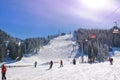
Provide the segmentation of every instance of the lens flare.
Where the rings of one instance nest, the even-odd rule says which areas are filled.
[[[110,0],[79,0],[80,3],[84,6],[90,9],[96,10],[100,10],[106,8],[107,6],[108,8],[110,4]]]

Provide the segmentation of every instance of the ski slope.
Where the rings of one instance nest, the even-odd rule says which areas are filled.
[[[39,52],[37,56],[39,56],[40,59],[45,60],[43,59],[47,60],[58,59],[60,60],[61,59],[67,59],[69,57],[75,58],[73,57],[76,55],[76,51],[73,51],[73,44],[74,44],[76,43],[72,41],[72,35],[66,35],[64,36],[60,36],[51,40],[49,44],[43,47]]]
[[[41,63],[42,64],[43,62],[47,62],[51,60],[56,61],[54,62],[61,60],[61,59],[65,59],[68,60],[68,58],[72,58],[72,59],[76,56],[77,48],[78,48],[77,46],[75,51],[73,51],[73,44],[75,44],[74,40],[73,42],[72,40],[72,36],[73,38],[72,34],[70,35],[60,36],[51,40],[48,45],[42,47],[37,54],[29,57],[23,57],[21,61],[14,63],[12,63],[13,66],[13,64],[17,65],[15,64],[19,65],[21,63],[25,65],[27,64],[28,65],[33,65],[34,62],[37,61]]]
[[[50,42],[48,45],[44,46],[44,48],[39,51],[39,53],[33,56],[29,57],[24,57],[21,61],[13,63],[7,64],[6,64],[7,66],[12,65],[28,65],[30,66],[22,67],[17,67],[7,68],[7,72],[6,74],[7,80],[120,80],[120,56],[116,56],[120,53],[118,50],[115,54],[113,65],[109,65],[111,64],[107,61],[108,62],[98,63],[91,64],[87,63],[79,63],[79,61],[77,58],[77,64],[75,65],[72,64],[70,59],[69,61],[68,58],[70,56],[72,56],[72,59],[76,54],[76,52],[73,52],[71,55],[73,41],[71,39],[72,36],[70,35],[64,35],[66,36],[61,36],[50,41]],[[53,65],[52,69],[49,70],[49,64],[46,64],[51,60],[53,60]],[[64,67],[60,68],[59,61],[61,58],[63,61]],[[34,62],[37,61],[38,63],[37,68],[34,68]],[[1,79],[1,74],[0,77]]]

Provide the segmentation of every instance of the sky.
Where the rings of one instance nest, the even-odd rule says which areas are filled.
[[[113,27],[115,21],[119,22],[118,23],[119,26],[120,24],[120,1],[118,0],[0,0],[0,28],[9,34],[14,37],[17,37],[23,39],[31,37],[43,37],[45,36],[57,34],[61,32],[66,32],[68,33],[75,30],[79,28],[87,28],[94,29],[92,28],[108,29],[112,27]]]

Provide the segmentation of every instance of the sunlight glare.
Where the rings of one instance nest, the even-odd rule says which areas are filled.
[[[107,7],[109,7],[110,3],[110,0],[79,0],[82,5],[90,9],[97,10],[103,9]]]

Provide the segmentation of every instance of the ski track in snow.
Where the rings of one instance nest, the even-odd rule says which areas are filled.
[[[36,55],[29,57],[24,57],[21,61],[9,64],[5,64],[8,65],[30,65],[32,66],[24,67],[19,67],[11,68],[7,68],[7,72],[6,74],[7,80],[120,80],[120,57],[114,57],[114,61],[113,65],[109,65],[111,64],[107,61],[108,62],[96,63],[91,64],[85,63],[79,63],[78,58],[77,60],[77,64],[75,65],[71,64],[71,60],[66,59],[70,56],[72,50],[72,46],[71,35],[65,35],[67,36],[63,36],[53,39],[49,44],[49,45],[44,46],[44,49],[40,50],[40,52]],[[52,69],[48,70],[49,66],[49,64],[46,64],[52,59],[54,62]],[[64,59],[63,60],[64,67],[60,68],[59,61],[60,59]],[[34,68],[34,61],[38,61],[38,65],[37,68]],[[72,54],[75,55],[75,53]],[[0,77],[1,79],[1,74]]]

